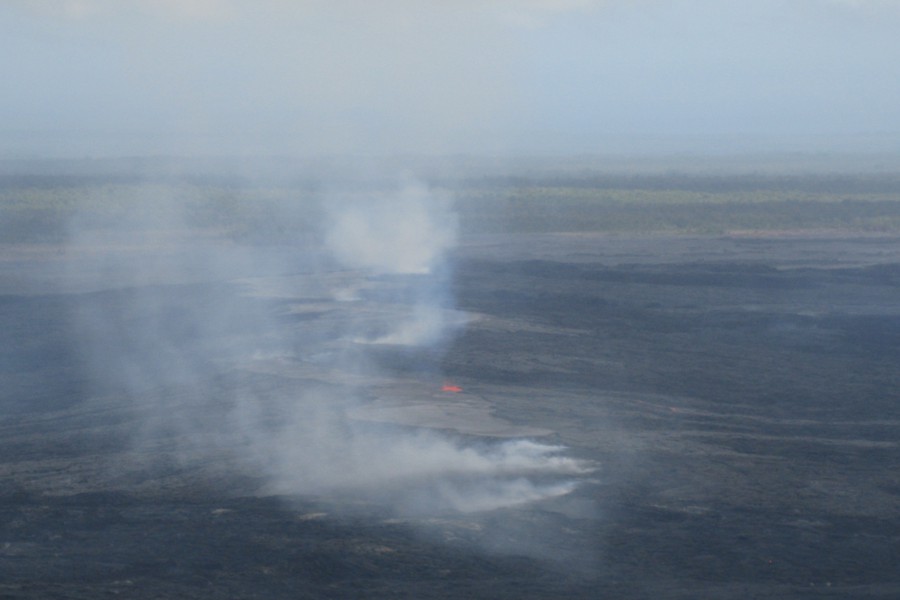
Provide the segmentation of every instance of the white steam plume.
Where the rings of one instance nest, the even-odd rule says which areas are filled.
[[[457,220],[447,197],[431,192],[421,184],[409,183],[396,194],[378,196],[372,194],[337,202],[337,207],[332,209],[333,224],[327,238],[329,248],[340,263],[349,268],[361,268],[384,274],[429,274],[445,257],[446,252],[456,244]]]
[[[458,326],[465,320],[452,310],[452,299],[449,293],[449,270],[447,264],[447,253],[456,243],[458,222],[449,197],[432,191],[420,183],[408,182],[398,192],[334,198],[330,203],[330,230],[326,238],[327,247],[342,266],[361,271],[364,276],[375,277],[397,276],[392,293],[383,293],[380,299],[382,308],[389,316],[387,330],[363,337],[352,331],[353,340],[362,343],[420,346],[437,344],[444,340],[454,326]]]
[[[366,401],[368,382],[393,376],[373,359],[382,346],[352,343],[352,339],[435,348],[463,323],[450,298],[448,254],[456,238],[456,221],[448,198],[412,183],[393,193],[381,193],[335,202],[330,196],[326,229],[315,238],[325,240],[319,252],[284,246],[243,245],[193,232],[176,192],[145,191],[116,222],[72,221],[70,254],[76,259],[71,284],[93,292],[82,296],[75,328],[92,365],[91,378],[98,392],[128,398],[144,425],[133,449],[144,464],[158,455],[198,468],[224,460],[249,474],[264,474],[269,482],[261,489],[284,494],[357,494],[410,513],[488,510],[568,493],[590,466],[565,455],[563,448],[529,441],[464,442],[437,431],[355,421],[347,415]],[[353,301],[322,299],[335,280],[357,292]],[[257,376],[273,370],[288,375],[283,380]],[[297,302],[314,316],[295,319]],[[345,269],[337,272],[329,265],[328,253]],[[286,204],[278,209],[286,215],[296,208]]]

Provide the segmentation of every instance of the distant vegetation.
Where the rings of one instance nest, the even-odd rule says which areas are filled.
[[[852,232],[900,232],[900,174],[833,175],[829,174],[788,175],[754,174],[601,174],[582,172],[555,177],[551,175],[487,178],[460,188],[456,193],[466,231],[543,231],[639,233],[665,232],[674,233],[715,234],[745,230],[809,230],[836,229]]]
[[[285,241],[295,235],[313,232],[321,220],[317,202],[309,192],[297,187],[278,187],[270,188],[188,183],[121,182],[102,183],[93,182],[76,184],[15,186],[0,182],[0,235],[5,242],[65,242],[73,233],[114,228],[120,230],[178,228],[216,233],[239,240],[260,241]]]
[[[808,230],[837,229],[856,232],[900,232],[900,185],[895,193],[824,192],[801,189],[774,190],[764,189],[717,192],[677,189],[628,189],[561,186],[523,187],[492,190],[469,190],[458,194],[464,230],[489,232],[510,231],[540,231],[640,233],[664,232],[673,233],[714,234],[745,230]]]
[[[900,174],[882,173],[832,175],[636,173],[619,174],[544,170],[528,173],[428,174],[421,177],[435,188],[449,192],[456,199],[462,233],[529,232],[572,232],[720,234],[737,231],[829,230],[900,233]],[[75,229],[173,227],[173,211],[179,226],[211,232],[254,243],[281,243],[320,232],[325,203],[334,198],[315,173],[264,180],[245,180],[228,173],[189,177],[168,173],[150,177],[111,172],[84,175],[41,172],[36,174],[0,174],[0,242],[61,242]],[[355,194],[384,193],[397,184],[392,180],[366,180],[343,192]]]

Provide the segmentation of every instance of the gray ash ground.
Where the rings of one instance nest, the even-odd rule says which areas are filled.
[[[176,461],[166,456],[167,431],[137,457],[131,443],[141,416],[116,390],[93,387],[68,325],[77,300],[112,308],[121,292],[17,291],[24,272],[46,269],[31,258],[10,258],[2,266],[0,392],[0,598],[194,597],[199,598],[752,598],[897,598],[900,592],[900,243],[892,237],[745,238],[512,236],[467,240],[458,252],[454,285],[458,307],[473,317],[445,351],[424,355],[388,345],[372,353],[381,369],[401,382],[452,380],[511,426],[551,431],[540,439],[569,447],[571,455],[598,463],[600,469],[568,496],[484,513],[398,514],[376,498],[266,495],[264,482],[229,461]],[[208,384],[286,394],[310,382],[276,372],[222,372]],[[198,303],[224,291],[217,283],[166,287],[175,302],[192,293]],[[326,311],[301,316],[327,338]],[[171,389],[172,411],[180,410],[179,395],[194,391]],[[317,385],[340,385],[321,377]]]

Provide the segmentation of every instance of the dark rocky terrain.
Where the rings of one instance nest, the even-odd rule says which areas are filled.
[[[377,497],[277,493],[234,452],[183,457],[169,451],[185,433],[162,425],[148,431],[139,393],[153,397],[180,419],[202,421],[201,431],[216,431],[218,405],[208,390],[246,389],[275,397],[311,386],[355,386],[309,361],[252,370],[210,368],[203,388],[168,380],[166,389],[124,390],[96,385],[72,322],[81,310],[114,311],[133,290],[48,286],[68,257],[8,247],[2,264],[0,393],[0,598],[359,598],[897,598],[900,594],[900,250],[897,238],[828,236],[664,237],[521,235],[470,238],[457,250],[453,294],[472,320],[444,349],[423,353],[388,344],[370,351],[382,382],[362,395],[375,407],[384,400],[458,406],[416,423],[386,418],[370,427],[435,427],[478,444],[474,431],[454,424],[447,411],[506,424],[505,437],[527,430],[600,467],[568,495],[486,512],[402,514]],[[190,328],[178,306],[205,306],[228,294],[265,312],[284,314],[285,300],[242,292],[223,281],[166,282],[154,306],[171,307],[173,328]],[[323,349],[346,310],[333,304],[280,318],[279,326],[305,328]],[[196,349],[216,365],[238,363],[222,348],[267,334],[243,322],[221,329],[222,347]],[[445,378],[465,390],[457,398],[433,392]]]

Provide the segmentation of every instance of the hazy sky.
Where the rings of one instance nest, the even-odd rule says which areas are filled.
[[[785,139],[824,140],[864,134],[866,139],[900,139],[900,0],[38,0],[0,1],[0,70],[4,82],[0,102],[0,155],[273,154],[463,152],[478,153],[609,152],[626,139],[687,139],[715,136],[724,139]]]

